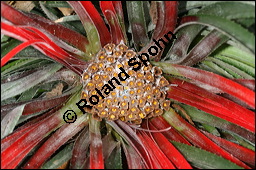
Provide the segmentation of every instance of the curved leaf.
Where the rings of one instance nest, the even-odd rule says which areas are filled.
[[[207,26],[212,26],[221,32],[222,32],[231,38],[238,41],[241,45],[246,47],[254,53],[255,53],[255,36],[251,33],[239,25],[227,19],[222,18],[222,17],[207,15],[202,15],[196,14],[198,15],[195,15],[183,17],[181,22],[182,24],[176,29],[179,29],[185,26],[195,24],[201,24]]]
[[[243,168],[221,157],[206,151],[195,147],[172,141],[174,142],[172,142],[190,163],[195,167],[202,169],[243,169]]]

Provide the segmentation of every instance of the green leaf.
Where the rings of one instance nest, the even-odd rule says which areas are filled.
[[[249,79],[254,79],[254,77],[248,74],[242,70],[241,70],[238,68],[232,65],[235,61],[234,60],[232,64],[230,63],[223,62],[223,61],[217,58],[209,57],[205,60],[207,60],[217,64],[219,66],[225,70],[235,78],[238,78],[242,79],[240,78]],[[239,62],[236,62],[237,66],[239,66]],[[252,73],[254,70],[255,69],[251,69]]]
[[[240,2],[219,2],[207,6],[200,10],[197,14],[215,15],[218,16],[229,19],[246,18],[255,18],[255,6],[253,5],[247,4]]]
[[[204,60],[199,66],[200,68],[204,70],[213,72],[222,76],[229,78],[234,78],[233,75],[228,72],[218,65],[213,62],[206,60]]]
[[[2,84],[1,85],[1,100],[4,100],[22,93],[41,82],[49,77],[61,68],[62,68],[62,65],[58,64],[48,64],[48,66],[43,69],[29,75],[20,79],[10,82]]]
[[[14,75],[17,75],[25,71],[32,69],[39,69],[37,68],[42,67],[51,63],[53,62],[49,60],[44,60],[35,58],[31,59],[33,58],[29,59],[22,59],[14,61],[10,63],[9,63],[3,67],[2,66],[1,75],[1,79],[9,78]]]
[[[43,1],[45,6],[52,7],[56,7],[59,8],[57,7],[71,8],[69,4],[65,1]]]
[[[210,125],[206,124],[202,124],[202,125],[206,131],[207,131],[212,134],[216,136],[220,136],[220,134],[216,128]]]
[[[41,168],[42,169],[56,169],[58,168],[66,162],[70,160],[72,156],[72,152],[73,144],[74,143],[67,145],[65,148],[60,151],[52,158],[44,164]]]
[[[131,26],[133,40],[135,45],[135,47],[137,50],[138,51],[143,47],[149,42],[149,39],[147,33],[146,23],[144,9],[146,1],[128,1],[126,2],[127,6],[127,9],[129,22]]]
[[[251,142],[255,140],[254,134],[244,129],[239,126],[225,120],[212,115],[205,112],[197,109],[197,108],[187,105],[179,103],[179,104],[186,112],[191,118],[194,121],[209,125],[227,131],[234,133],[238,135],[244,139]]]
[[[216,55],[219,55],[226,56],[233,59],[241,62],[245,64],[254,68],[255,68],[255,56],[236,47],[230,46],[227,47],[219,51]]]
[[[10,39],[10,40],[3,44],[2,42],[1,45],[1,58],[11,51],[11,50],[23,42],[20,41],[15,39]]]
[[[187,25],[195,24],[199,24],[207,26],[211,26],[218,30],[222,32],[226,35],[233,39],[238,41],[241,45],[247,48],[254,53],[255,53],[255,36],[247,30],[242,27],[238,24],[227,19],[225,19],[221,17],[208,15],[200,15],[196,14],[198,15],[187,16],[187,18],[190,18],[189,21],[181,25],[179,28],[183,27]]]
[[[219,55],[215,56],[215,58],[217,58],[223,61],[224,62],[234,66],[250,75],[250,76],[255,77],[255,68],[247,65],[241,62],[231,58],[225,56]]]
[[[121,149],[120,144],[119,142],[116,148],[115,146],[115,148],[108,158],[105,162],[106,169],[122,169],[122,162]]]
[[[1,139],[13,132],[14,129],[20,117],[21,116],[25,105],[20,105],[22,106],[19,106],[14,109],[8,113],[7,114],[2,120],[1,123]]]
[[[191,164],[193,166],[197,168],[204,169],[244,169],[239,166],[221,157],[207,151],[191,146],[177,142],[172,141],[172,143],[183,155]]]

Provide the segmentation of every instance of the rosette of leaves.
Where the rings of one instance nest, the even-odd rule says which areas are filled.
[[[121,168],[189,168],[255,168],[255,48],[255,2],[224,2],[186,1],[182,2],[144,1],[130,1],[126,2],[112,1],[91,2],[87,1],[25,1],[21,2],[11,1],[9,3],[1,2],[1,134],[1,168],[104,168],[108,169]],[[98,121],[92,118],[90,114],[84,114],[77,108],[76,103],[80,100],[82,88],[80,79],[83,72],[103,46],[109,43],[118,44],[122,41],[128,46],[139,53],[144,52],[168,31],[172,31],[176,36],[169,45],[162,49],[158,56],[151,56],[150,61],[153,66],[158,66],[163,70],[163,74],[170,84],[170,88],[167,92],[167,98],[171,103],[171,108],[162,115],[154,118],[143,120],[139,127],[119,120],[113,121]],[[63,119],[63,114],[68,110],[74,110],[77,114],[77,120],[73,123],[66,123]]]

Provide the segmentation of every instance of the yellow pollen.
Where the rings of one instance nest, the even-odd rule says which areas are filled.
[[[101,60],[105,58],[105,56],[103,55],[101,55],[100,54],[99,59],[101,59]]]
[[[151,88],[152,87],[148,86],[146,88],[147,91],[151,90]]]
[[[124,77],[126,75],[123,73],[121,73],[121,76]]]
[[[128,72],[128,76],[129,74],[130,76],[134,74],[134,70],[129,70]]]
[[[130,113],[128,117],[130,118],[133,118],[133,115],[131,114]]]
[[[98,64],[99,68],[102,68],[104,64],[102,63],[100,63]]]
[[[113,62],[114,60],[114,58],[113,57],[109,57],[106,59],[110,62]]]
[[[112,114],[111,116],[110,114],[110,118],[113,119],[116,117],[116,116]]]
[[[102,115],[106,115],[106,111],[102,111],[101,114]]]
[[[121,55],[121,53],[117,51],[115,53],[116,57],[117,56]]]
[[[90,87],[94,85],[93,83],[88,83],[87,86],[91,86]]]
[[[112,68],[110,67],[109,66],[106,70],[109,72],[112,72]]]
[[[133,86],[134,84],[134,82],[132,81],[128,83],[130,84],[128,85]]]
[[[112,102],[110,101],[112,100],[108,99],[105,101],[109,104]]]
[[[103,85],[103,83],[98,83],[97,85],[98,87],[102,87]]]
[[[89,78],[89,75],[87,74],[85,75],[84,75],[83,79],[84,77],[84,81],[85,80]]]
[[[146,116],[142,113],[139,113],[139,115],[142,119],[143,118]]]
[[[116,77],[118,76],[118,73],[114,72],[116,73],[113,73],[113,76]]]
[[[130,91],[130,93],[132,96],[135,92],[134,91]]]
[[[116,108],[112,108],[112,110],[114,113],[117,109]]]
[[[138,86],[142,86],[142,82],[138,82],[137,84]]]
[[[108,78],[108,75],[103,75],[103,78],[106,79]]]
[[[121,113],[123,116],[125,114],[125,110],[121,110],[120,114]]]
[[[135,68],[139,67],[139,64],[135,64],[134,67]]]
[[[143,74],[142,73],[138,73],[138,77],[143,77]]]
[[[100,77],[101,76],[97,75],[93,78],[96,80],[98,80]]]
[[[132,108],[131,111],[134,112],[136,111],[136,108]]]

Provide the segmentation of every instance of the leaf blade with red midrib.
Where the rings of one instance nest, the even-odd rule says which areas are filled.
[[[172,162],[178,169],[192,169],[192,167],[190,165],[183,156],[164,136],[164,135],[158,132],[153,132],[155,133],[151,133],[159,147],[163,152]],[[150,121],[149,124],[150,129],[157,130]]]

